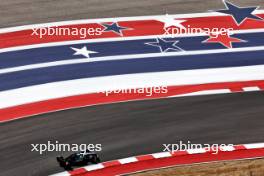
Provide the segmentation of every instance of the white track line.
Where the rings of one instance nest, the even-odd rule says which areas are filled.
[[[12,47],[0,49],[0,53],[15,51],[25,50],[37,48],[51,47],[54,46],[62,46],[80,44],[96,43],[103,42],[112,42],[123,41],[136,40],[153,39],[158,37],[163,38],[168,38],[172,37],[172,35],[150,35],[148,36],[135,36],[125,37],[105,38],[92,39],[78,40],[65,41],[53,42],[45,43],[41,44],[37,44],[21,46]],[[237,30],[231,31],[235,34],[257,33],[261,33],[264,32],[264,29],[247,29],[243,30]],[[197,33],[193,34],[178,34],[177,36],[173,36],[178,38],[189,37],[208,36],[206,33]]]
[[[161,72],[147,73],[133,74],[110,76],[90,78],[71,80],[38,85],[5,91],[0,92],[0,99],[9,101],[0,101],[0,108],[5,108],[18,105],[52,99],[72,96],[76,95],[100,92],[108,90],[127,89],[147,87],[166,86],[189,85],[225,82],[247,81],[254,80],[264,80],[264,65],[258,65],[260,66],[237,67],[214,69],[209,69],[189,70],[181,71]]]
[[[136,157],[129,157],[131,158],[127,158],[118,160],[121,164],[125,164],[129,163],[136,162],[138,161]]]
[[[176,56],[198,55],[206,54],[227,53],[243,52],[254,51],[260,51],[264,50],[264,46],[260,46],[256,47],[246,47],[242,48],[222,49],[205,50],[189,51],[176,52],[160,53],[155,53],[127,55],[111,56],[100,57],[90,58],[85,58],[68,60],[58,61],[45,63],[35,64],[23,66],[8,68],[4,69],[0,69],[0,74],[3,74],[15,72],[28,70],[35,69],[51,67],[56,66],[70,65],[75,64],[86,63],[102,61],[124,60],[134,59],[138,59],[155,57]]]
[[[254,144],[247,144],[243,145],[246,147],[244,148],[250,149],[263,148],[264,148],[264,143],[256,143]]]
[[[259,91],[261,89],[258,87],[244,87],[243,90],[246,91]]]
[[[219,89],[215,90],[207,90],[196,92],[184,94],[172,96],[168,96],[171,98],[177,97],[192,96],[208,95],[223,94],[231,93],[233,92],[229,89]]]

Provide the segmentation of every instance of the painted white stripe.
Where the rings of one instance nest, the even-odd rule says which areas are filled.
[[[264,80],[264,65],[258,65],[260,66],[237,67],[214,69],[187,70],[183,71],[159,72],[135,74],[121,75],[102,77],[89,78],[65,81],[51,83],[27,87],[0,92],[0,99],[9,101],[0,101],[0,108],[4,108],[23,104],[58,98],[91,93],[100,92],[108,90],[129,89],[146,87],[163,86],[190,85],[209,83],[230,82],[242,81],[257,80]]]
[[[91,165],[84,167],[85,170],[90,171],[96,170],[104,168],[103,164],[94,164],[96,165]]]
[[[253,144],[247,144],[243,145],[246,147],[244,148],[251,149],[264,148],[264,143],[257,143]]]
[[[257,91],[262,90],[258,87],[244,87],[243,90],[246,91]]]
[[[146,20],[157,19],[161,17],[164,17],[164,15],[159,15],[157,16],[147,16],[127,17],[110,18],[90,19],[79,20],[65,21],[48,23],[37,24],[20,26],[14,27],[4,28],[0,29],[0,33],[12,32],[17,31],[43,27],[60,26],[69,25],[80,24],[95,23],[99,23],[115,21],[129,21],[142,20]],[[189,18],[213,16],[227,16],[226,14],[215,12],[210,12],[206,13],[198,13],[184,14],[180,14],[170,15],[171,17],[176,18]],[[256,10],[255,9],[254,14],[260,14],[264,13],[264,10]]]
[[[0,53],[15,51],[32,49],[36,48],[40,48],[56,46],[62,46],[80,44],[94,43],[105,42],[126,41],[135,40],[151,39],[159,37],[162,38],[168,38],[173,36],[171,35],[150,35],[148,36],[135,36],[125,37],[105,38],[91,39],[79,40],[63,41],[57,42],[53,42],[38,44],[29,45],[12,47],[0,49]],[[243,30],[237,30],[231,31],[235,34],[255,33],[259,33],[264,32],[264,29],[247,29]],[[205,33],[198,33],[196,34],[177,34],[177,38],[188,37],[207,36],[207,34]]]
[[[55,174],[49,175],[52,176],[71,176],[71,174],[70,173],[65,171],[66,172],[63,172]]]
[[[260,51],[264,50],[264,46],[260,46],[258,47],[246,47],[242,48],[222,49],[209,50],[187,51],[178,52],[158,53],[140,54],[130,55],[110,56],[91,58],[85,58],[69,60],[58,61],[45,63],[35,64],[23,66],[8,68],[4,69],[0,69],[0,74],[4,74],[13,72],[22,71],[33,69],[45,68],[47,67],[60,66],[67,65],[84,63],[95,62],[104,61],[121,60],[138,59],[154,57],[182,56],[191,55],[211,54],[220,53],[229,53],[253,51]]]
[[[222,148],[221,146],[221,151],[232,151],[237,150],[232,146],[223,146]]]
[[[128,157],[130,158],[121,159],[117,160],[122,164],[125,164],[135,162],[137,162],[139,160],[135,157]]]
[[[231,93],[231,90],[229,89],[219,89],[215,90],[208,90],[195,92],[186,94],[171,96],[170,96],[171,98],[176,97],[191,96],[205,95],[220,94]]]
[[[206,153],[206,149],[202,148],[198,148],[200,149],[189,149],[186,151],[190,154],[193,154]]]
[[[156,153],[151,155],[155,158],[163,158],[172,156],[173,155],[169,152],[162,152],[160,153]]]

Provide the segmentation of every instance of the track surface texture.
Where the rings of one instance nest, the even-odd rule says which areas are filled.
[[[134,1],[126,0],[55,0],[4,0],[0,0],[0,27],[4,27],[21,25],[68,20],[85,19],[98,18],[111,17],[134,16],[151,15],[172,14],[189,13],[204,12],[215,9],[224,8],[224,6],[221,0],[132,0]],[[263,0],[233,0],[232,2],[239,4],[241,6],[259,6],[264,7]]]
[[[35,152],[31,152],[31,143],[45,143],[49,140],[57,140],[61,143],[103,143],[103,150],[100,154],[104,161],[142,154],[162,151],[162,143],[176,143],[180,140],[189,140],[193,143],[231,143],[235,144],[244,143],[263,142],[264,125],[264,96],[263,92],[251,93],[190,97],[125,103],[83,108],[42,115],[6,123],[0,125],[0,155],[1,159],[0,170],[0,176],[42,176],[62,171],[56,163],[55,158],[59,153],[51,152],[40,155]],[[187,13],[203,12],[212,9],[224,8],[221,0],[136,0],[132,1],[126,0],[58,0],[54,1],[48,0],[0,0],[0,27],[14,26],[28,24],[77,19],[108,17],[144,15]],[[242,6],[251,5],[264,5],[263,0],[237,0],[233,2]],[[62,153],[66,155],[70,153]]]
[[[263,141],[263,135],[264,131],[263,127],[264,121],[263,115],[264,111],[263,105],[264,93],[248,93],[244,94],[218,95],[146,101],[133,102],[117,104],[98,106],[48,114],[11,122],[0,125],[0,132],[1,136],[0,141],[1,158],[5,162],[0,165],[2,175],[16,175],[19,173],[23,175],[45,175],[61,171],[54,158],[60,153],[50,152],[41,155],[35,152],[31,152],[31,143],[45,143],[49,140],[53,141],[57,140],[61,143],[102,143],[104,149],[100,154],[103,160],[109,160],[148,153],[158,152],[162,150],[162,143],[177,143],[181,140],[185,141],[189,140],[193,143],[232,143],[236,144],[245,143],[251,143]]]

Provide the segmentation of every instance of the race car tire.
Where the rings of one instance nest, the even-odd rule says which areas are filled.
[[[100,163],[100,161],[99,157],[92,157],[94,158],[90,161],[94,164],[96,164]]]

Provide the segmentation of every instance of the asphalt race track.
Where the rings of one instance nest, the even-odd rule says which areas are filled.
[[[56,162],[55,157],[61,153],[49,152],[42,155],[31,151],[31,144],[42,143],[47,143],[48,140],[63,143],[101,143],[104,151],[100,153],[103,161],[162,151],[162,143],[176,143],[180,140],[196,143],[228,143],[235,144],[263,142],[264,125],[264,92],[250,93],[204,96],[142,101],[83,108],[42,115],[6,123],[0,124],[0,176],[42,176],[63,171]],[[90,18],[143,15],[164,14],[166,10],[170,13],[202,12],[208,10],[222,7],[221,1],[211,0],[189,0],[179,3],[179,0],[136,0],[132,1],[116,0],[110,0],[106,2],[102,0],[78,0],[74,1],[66,0],[51,1],[47,0],[9,0],[11,1],[1,0],[0,15],[6,18],[0,18],[0,27],[12,26],[35,23],[65,20],[84,18]],[[246,0],[235,1],[242,5],[264,5],[263,0]]]
[[[46,153],[42,156],[35,152],[30,152],[31,148],[30,143],[47,143],[48,139],[54,142],[57,140],[61,143],[102,143],[104,152],[100,153],[103,160],[109,160],[136,155],[162,151],[162,143],[177,143],[181,140],[185,141],[189,140],[193,143],[232,143],[236,144],[245,143],[250,143],[263,141],[263,126],[264,120],[263,116],[264,110],[263,105],[264,93],[247,93],[240,94],[194,97],[157,100],[124,103],[85,108],[48,114],[11,122],[5,124],[1,124],[0,130],[1,136],[0,141],[1,158],[3,161],[0,166],[2,175],[9,176],[13,176],[19,173],[22,175],[45,175],[55,173],[62,170],[57,165],[55,158],[60,153],[52,152]]]
[[[134,16],[150,15],[173,14],[188,13],[205,12],[208,10],[223,8],[223,4],[221,0],[135,0],[131,1],[127,0],[58,0],[8,0],[0,0],[0,28],[5,27],[40,23],[67,20],[85,19],[98,18],[111,17]],[[262,0],[233,0],[234,3],[238,3],[242,6],[260,6],[263,8],[264,4]]]

